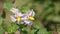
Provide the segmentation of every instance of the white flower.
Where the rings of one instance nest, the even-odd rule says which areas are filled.
[[[35,20],[34,18],[33,18],[35,14],[36,13],[32,10],[27,11],[27,13],[25,14],[21,14],[23,13],[19,12],[19,10],[15,8],[12,8],[11,11],[15,14],[11,16],[11,20],[14,22],[17,22],[17,24],[23,24],[24,23],[28,25],[32,25],[34,19]]]
[[[10,11],[12,11],[15,15],[16,16],[22,16],[22,13],[20,12],[19,11],[17,8],[11,8]]]
[[[28,10],[30,11],[26,11],[28,12],[26,13],[24,18],[25,18],[24,22],[29,25],[32,25],[33,21],[34,19],[35,21],[34,17],[35,13],[33,10]]]
[[[33,16],[35,16],[35,12],[32,10],[34,9],[27,11],[26,15],[29,16],[35,17]]]
[[[23,24],[23,20],[22,22],[21,17],[23,17],[23,14],[20,12],[19,11],[17,8],[11,8],[10,12],[11,11],[15,14],[10,16],[12,21],[15,22],[17,22],[17,24]]]

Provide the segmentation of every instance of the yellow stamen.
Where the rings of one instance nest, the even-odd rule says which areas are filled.
[[[20,22],[21,21],[21,17],[19,15],[17,18],[17,22]]]
[[[29,16],[30,21],[31,20],[35,20],[35,18],[31,16]]]

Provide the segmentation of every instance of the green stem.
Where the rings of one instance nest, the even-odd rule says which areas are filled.
[[[31,34],[31,26],[28,25],[27,28],[28,34]]]

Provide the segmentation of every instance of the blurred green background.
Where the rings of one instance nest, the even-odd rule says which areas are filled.
[[[0,0],[0,6],[1,4],[0,8],[1,6],[0,11],[0,34],[4,34],[6,32],[9,34],[14,34],[17,30],[21,33],[19,34],[60,34],[60,0]],[[34,25],[28,26],[27,27],[23,24],[21,25],[17,25],[17,24],[12,22],[10,19],[10,15],[14,14],[9,10],[13,7],[15,7],[22,11],[22,13],[24,13],[28,10],[33,9],[35,12],[35,20],[33,24]],[[1,12],[1,10],[2,10],[2,11]]]

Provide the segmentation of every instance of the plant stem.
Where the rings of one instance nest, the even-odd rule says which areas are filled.
[[[28,34],[31,34],[31,26],[28,25],[27,28]]]

